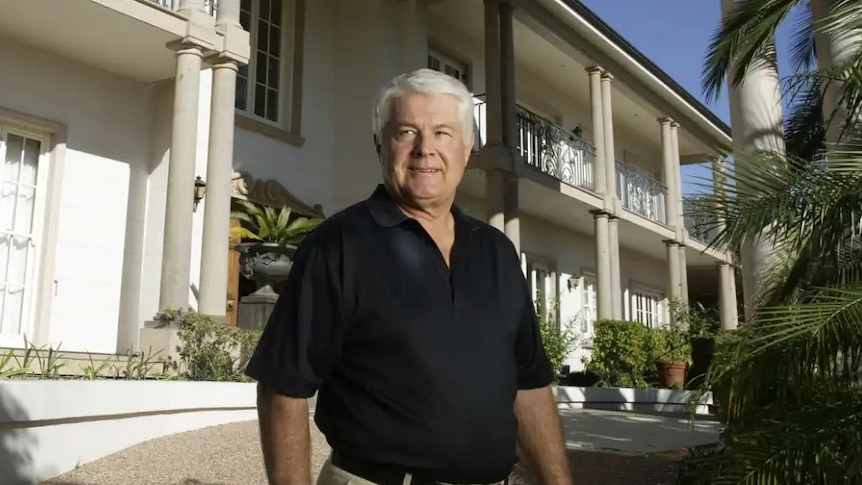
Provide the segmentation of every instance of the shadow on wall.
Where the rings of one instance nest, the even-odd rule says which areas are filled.
[[[17,427],[17,424],[28,420],[28,414],[21,404],[0,384],[0,439],[0,476],[4,485],[31,485],[37,483],[33,478],[34,466],[34,454],[38,444],[37,439],[28,429]]]

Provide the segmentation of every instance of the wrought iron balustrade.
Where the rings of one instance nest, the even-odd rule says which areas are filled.
[[[181,0],[148,0],[152,3],[164,8],[171,10],[178,10],[181,2]],[[217,9],[218,0],[204,0],[204,8],[209,14],[215,16]]]
[[[525,163],[572,186],[594,192],[595,148],[577,135],[520,106],[516,106],[517,149]],[[484,145],[486,129],[486,105],[483,97],[475,97],[474,102],[474,114]]]
[[[683,204],[683,213],[684,225],[690,237],[701,242],[708,244],[712,243],[718,235],[717,218],[717,214],[713,214],[703,211],[701,207],[695,207],[698,202],[696,197],[684,197],[682,202]]]
[[[663,224],[667,222],[666,187],[653,177],[638,168],[620,161],[616,161],[617,192],[623,208],[650,220]]]

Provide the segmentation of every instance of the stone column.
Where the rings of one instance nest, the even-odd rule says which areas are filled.
[[[608,237],[609,265],[611,277],[611,282],[612,318],[620,320],[623,318],[622,288],[620,270],[619,245],[619,218],[615,216],[608,216]]]
[[[730,113],[735,160],[737,165],[744,162],[744,154],[761,150],[781,153],[785,151],[783,131],[783,113],[777,63],[774,53],[770,54],[756,60],[746,72],[742,83],[738,85],[729,82],[728,97],[730,101]],[[761,239],[745,245],[741,248],[742,278],[746,317],[753,317],[754,299],[759,292],[761,276],[776,248],[774,242]],[[725,19],[737,0],[721,0],[722,15]],[[730,73],[731,81],[736,73]]]
[[[674,178],[673,183],[677,220],[675,224],[682,230],[685,231],[684,218],[684,207],[682,201],[681,168],[679,149],[679,135],[678,137],[679,125],[677,122],[673,121],[670,126],[672,155],[672,162]]]
[[[679,301],[682,299],[681,288],[681,276],[679,256],[680,256],[679,247],[679,243],[674,240],[665,240],[664,242],[667,247],[668,276],[669,284],[669,293],[670,299]]]
[[[487,213],[488,211],[488,223],[502,232],[505,230],[505,218],[504,214],[505,210],[505,177],[504,172],[497,170],[491,170],[486,173]]]
[[[679,258],[680,280],[680,298],[683,305],[688,306],[689,302],[688,288],[687,271],[687,265],[686,244],[679,244]]]
[[[202,62],[202,49],[198,45],[182,43],[175,46],[177,54],[171,147],[169,161],[159,303],[159,309],[189,307],[189,298],[193,207],[200,73]]]
[[[593,143],[595,147],[596,153],[594,164],[593,177],[594,191],[599,194],[604,194],[606,190],[605,149],[601,85],[601,77],[603,70],[599,67],[594,66],[586,68],[589,75],[591,112],[591,118],[593,134]]]
[[[609,250],[609,214],[601,210],[589,211],[594,216],[595,232],[597,277],[597,319],[608,319],[613,318],[613,309],[611,268]]]
[[[735,272],[733,265],[725,262],[717,264],[717,268],[719,275],[719,302],[720,326],[722,330],[732,330],[737,328],[738,324],[738,319]]]
[[[601,77],[601,90],[604,149],[606,184],[605,192],[611,201],[617,196],[616,189],[617,176],[616,175],[613,118],[611,91],[611,81],[613,77],[610,73],[604,72]]]
[[[662,150],[662,182],[666,189],[665,200],[667,225],[671,227],[675,227],[678,221],[677,214],[677,206],[673,202],[676,198],[674,191],[675,183],[674,154],[672,146],[671,124],[673,120],[669,118],[659,118],[661,132]]]
[[[516,151],[517,141],[516,106],[515,69],[513,10],[512,4],[507,1],[500,1],[499,7],[500,62],[501,84],[503,143],[508,150],[510,160]]]
[[[505,206],[504,214],[505,216],[504,229],[506,236],[511,240],[519,254],[521,250],[520,239],[519,200],[519,177],[509,174],[505,176]]]
[[[502,91],[500,69],[499,0],[484,0],[485,58],[486,126],[486,147],[497,147],[503,144],[502,105]]]
[[[604,157],[605,183],[605,208],[611,210],[612,214],[616,213],[618,204],[617,199],[617,178],[615,160],[615,156],[612,99],[611,82],[613,76],[607,72],[602,72],[600,86],[601,93]],[[622,319],[622,290],[620,272],[619,237],[618,232],[618,218],[612,215],[608,220],[608,246],[611,287],[612,318]]]
[[[204,217],[200,275],[199,312],[220,319],[225,318],[227,299],[228,260],[231,202],[231,180],[233,171],[235,98],[238,61],[228,56],[220,55],[213,60],[210,124],[206,181],[207,185]],[[228,35],[232,34],[231,29],[242,29],[239,20],[240,0],[219,0],[216,26]]]

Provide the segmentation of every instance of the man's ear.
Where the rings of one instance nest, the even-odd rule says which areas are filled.
[[[381,153],[381,151],[382,147],[380,143],[376,134],[374,134],[373,137],[373,141],[378,157]]]

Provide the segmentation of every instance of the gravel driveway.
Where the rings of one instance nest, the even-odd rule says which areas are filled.
[[[266,485],[256,420],[207,428],[148,441],[88,464],[43,484],[51,485]],[[576,484],[603,485],[672,485],[677,460],[665,457],[628,456],[573,450],[570,454]],[[329,452],[329,448],[321,434],[312,424],[313,471],[316,476]],[[520,466],[515,471],[511,483],[521,485],[536,483],[530,470]]]

